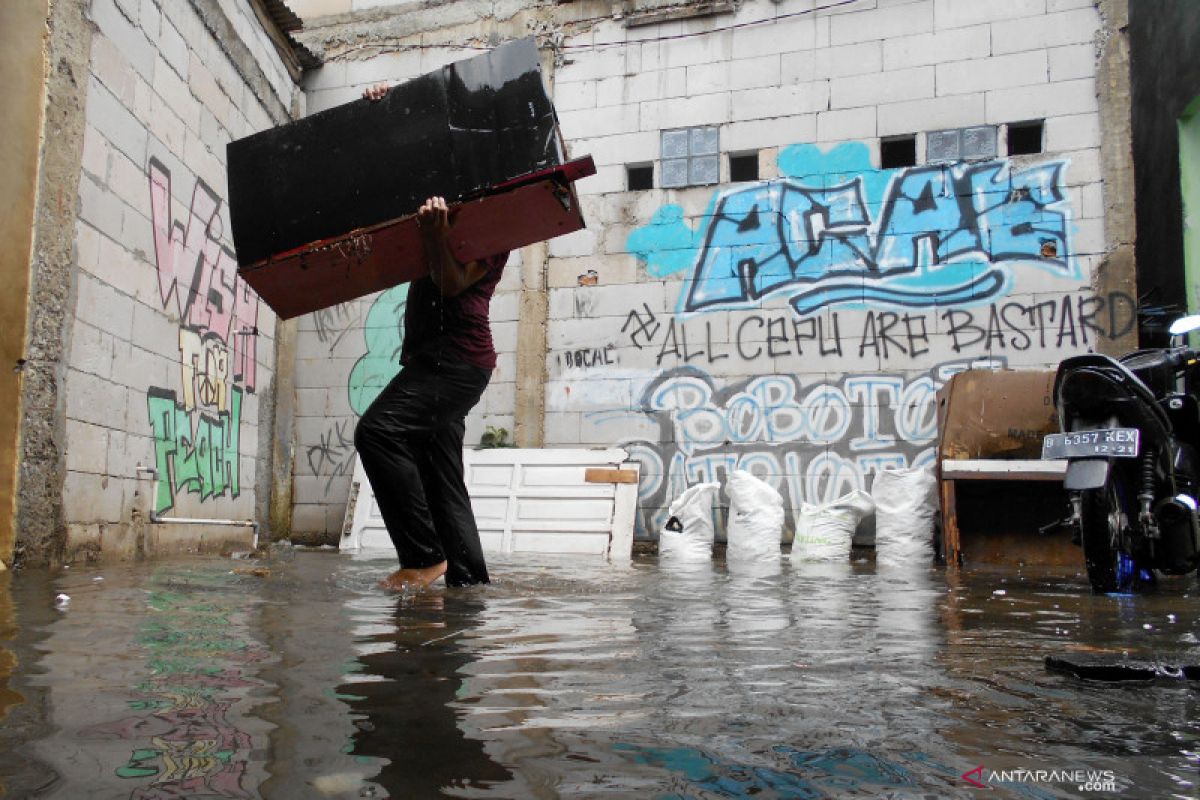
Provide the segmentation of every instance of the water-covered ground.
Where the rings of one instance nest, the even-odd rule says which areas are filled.
[[[1081,792],[1081,779],[1113,780],[1121,797],[1196,797],[1200,780],[1200,690],[1182,679],[1123,686],[1088,682],[1046,671],[1044,656],[1082,654],[1200,663],[1200,611],[1193,579],[1168,581],[1153,596],[1092,597],[1082,577],[1022,571],[887,571],[868,563],[761,574],[731,574],[722,563],[678,575],[649,558],[623,567],[600,562],[492,559],[493,585],[396,598],[373,588],[392,564],[322,552],[273,557],[265,575],[247,573],[260,563],[207,558],[0,577],[0,783],[11,798],[320,798],[324,797],[637,798],[998,797],[1117,796],[1101,783]]]

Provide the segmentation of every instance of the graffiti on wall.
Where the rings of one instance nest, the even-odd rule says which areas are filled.
[[[804,503],[820,503],[868,486],[873,472],[932,463],[936,441],[936,391],[954,374],[967,368],[999,368],[1014,360],[1046,364],[1130,332],[1136,321],[1136,300],[1122,293],[1100,295],[1084,289],[1080,254],[1073,250],[1072,210],[1064,180],[1067,162],[1051,161],[1018,168],[1005,159],[880,170],[872,167],[866,145],[848,142],[825,152],[810,144],[783,149],[778,159],[781,178],[716,191],[693,225],[680,205],[667,204],[628,236],[627,247],[652,277],[678,280],[678,297],[669,311],[638,301],[630,306],[614,342],[652,357],[653,368],[631,408],[591,411],[584,417],[597,431],[612,432],[642,465],[640,533],[650,535],[663,525],[666,506],[690,484],[724,479],[732,469],[749,469],[780,490],[793,516]],[[593,358],[570,366],[602,370],[609,361]],[[641,421],[642,432],[633,440],[625,433],[632,418]]]
[[[349,332],[362,328],[365,340],[365,350],[352,366],[346,385],[349,405],[353,413],[360,416],[399,370],[399,358],[403,336],[403,321],[408,289],[407,283],[382,292],[371,304],[363,318],[360,304],[341,304],[314,314],[317,339],[332,352]],[[354,421],[351,417],[333,420],[316,442],[306,445],[304,453],[312,475],[325,478],[323,493],[328,496],[339,479],[352,473],[356,453],[353,442]]]
[[[621,330],[630,346],[654,352],[657,366],[693,363],[712,365],[728,359],[733,363],[748,362],[761,358],[848,356],[901,365],[917,362],[931,352],[933,331],[940,330],[954,355],[1019,353],[1034,350],[1094,347],[1099,341],[1127,335],[1136,323],[1136,300],[1122,291],[1099,295],[1089,292],[1067,292],[1053,298],[1025,304],[1012,300],[979,308],[953,308],[938,312],[903,312],[867,310],[852,325],[836,313],[810,317],[764,312],[741,316],[726,341],[715,335],[712,321],[655,314],[647,305],[629,310]],[[567,359],[567,366],[592,366],[597,360]]]
[[[259,304],[257,295],[238,277],[235,253],[222,243],[224,233],[220,214],[221,200],[204,182],[197,179],[185,220],[172,219],[171,173],[159,160],[151,158],[148,169],[153,233],[160,302],[170,318],[178,320],[179,388],[149,387],[147,394],[148,414],[154,440],[160,482],[155,507],[160,513],[174,506],[177,492],[197,493],[201,500],[227,495],[237,497],[240,491],[239,442],[244,393],[254,393],[257,381],[257,344]]]
[[[864,307],[868,304],[907,308],[975,304],[1006,295],[1012,288],[1014,265],[1032,265],[1065,277],[1077,277],[1068,248],[1069,210],[1062,184],[1065,162],[1050,162],[1015,171],[1007,160],[874,170],[866,146],[849,142],[825,154],[813,145],[788,148],[778,158],[784,178],[717,193],[695,232],[688,226],[678,205],[661,208],[650,224],[632,232],[628,245],[654,275],[664,275],[690,268],[694,271],[678,305],[681,312],[754,307],[760,300],[786,292],[795,311],[802,315],[833,306]]]
[[[721,385],[715,377],[697,366],[683,366],[665,370],[649,383],[631,411],[652,419],[658,435],[621,443],[641,465],[639,506],[647,517],[639,522],[644,530],[658,530],[665,521],[664,508],[688,486],[701,482],[723,481],[733,469],[746,469],[772,484],[785,498],[785,507],[795,511],[804,503],[824,503],[855,489],[867,489],[866,477],[880,469],[910,467],[932,463],[937,431],[936,392],[952,375],[970,368],[1003,367],[1004,361],[967,359],[939,364],[914,377],[884,372],[852,374],[838,380],[805,382],[797,375],[760,375]],[[630,411],[590,413],[593,425],[627,426]]]

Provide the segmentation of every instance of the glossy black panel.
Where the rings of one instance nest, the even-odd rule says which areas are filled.
[[[231,143],[228,147],[229,194],[232,232],[239,265],[248,265],[314,241],[335,237],[358,228],[414,213],[427,196],[440,195],[454,201],[484,193],[492,186],[562,161],[553,107],[543,87],[535,41],[529,37],[398,85],[379,102],[360,100]]]

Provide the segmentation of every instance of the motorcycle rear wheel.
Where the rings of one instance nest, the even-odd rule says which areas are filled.
[[[1126,539],[1128,519],[1122,508],[1120,478],[1111,474],[1103,487],[1082,491],[1080,511],[1081,539],[1087,574],[1094,593],[1099,594],[1126,591],[1130,589],[1138,573],[1138,568],[1130,555],[1121,548],[1121,542]]]

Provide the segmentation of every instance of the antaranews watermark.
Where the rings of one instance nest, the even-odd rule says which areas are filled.
[[[1021,768],[990,770],[981,765],[962,774],[961,777],[968,783],[978,788],[987,788],[991,785],[1004,784],[1063,784],[1074,785],[1078,791],[1097,792],[1116,792],[1120,789],[1115,771],[1109,770],[1099,770],[1075,768],[1067,769],[1033,769]]]

